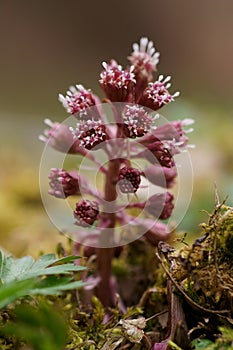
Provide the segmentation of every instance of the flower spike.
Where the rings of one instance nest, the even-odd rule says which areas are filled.
[[[163,122],[155,123],[160,114],[155,112],[178,97],[180,92],[170,93],[171,77],[161,75],[155,80],[152,75],[157,69],[160,54],[156,50],[152,41],[143,36],[138,43],[133,44],[133,51],[128,58],[130,64],[124,68],[115,60],[102,64],[103,68],[98,82],[104,93],[102,104],[97,96],[90,90],[79,84],[70,87],[66,94],[59,94],[59,100],[69,114],[76,118],[75,126],[70,127],[64,123],[53,123],[48,119],[44,120],[49,127],[39,139],[55,149],[66,153],[84,155],[84,161],[77,160],[79,171],[67,171],[61,168],[52,168],[49,177],[49,194],[57,198],[65,199],[70,196],[79,196],[78,202],[74,206],[72,224],[77,226],[70,229],[76,241],[75,248],[90,258],[90,262],[96,264],[97,268],[94,279],[89,270],[87,279],[92,280],[92,284],[87,294],[88,287],[83,291],[84,301],[88,304],[94,292],[106,310],[116,305],[116,283],[111,274],[112,257],[119,257],[124,245],[136,239],[145,240],[156,246],[160,240],[167,240],[171,233],[168,224],[159,221],[166,220],[171,216],[174,205],[174,195],[167,190],[173,187],[179,174],[176,154],[187,151],[188,143],[187,133],[193,131],[189,126],[193,120]],[[145,325],[145,319],[129,320],[134,327],[141,321],[140,341]],[[124,333],[133,330],[125,323],[120,322]],[[74,204],[72,197],[65,204]],[[131,337],[132,342],[138,342],[138,338]],[[88,179],[89,175],[91,180],[95,180],[94,186]],[[69,224],[69,216],[63,226]],[[82,171],[88,174],[88,177],[82,175]],[[80,245],[88,245],[84,249]],[[95,166],[89,165],[90,160]],[[156,347],[151,344],[150,349]],[[93,253],[97,258],[92,258]]]

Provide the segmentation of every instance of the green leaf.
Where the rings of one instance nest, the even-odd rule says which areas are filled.
[[[223,337],[224,341],[229,342],[233,342],[233,329],[228,328],[224,327],[219,327],[219,331],[220,330],[222,334],[222,339]]]
[[[15,308],[15,312],[16,318],[15,322],[10,322],[0,328],[0,333],[5,336],[10,336],[14,335],[14,338],[21,340],[22,339],[28,344],[33,347],[34,350],[60,350],[64,349],[67,339],[67,329],[66,324],[61,315],[50,308],[46,305],[40,304],[38,308],[34,308],[28,305],[21,305]]]
[[[63,257],[55,260],[57,261],[55,262],[56,264],[65,263],[72,263],[76,260],[80,258],[80,256],[72,255],[70,256]]]
[[[199,340],[200,339],[196,339],[194,340],[193,340],[191,344],[192,344],[193,347],[194,345],[195,350],[204,349],[208,349],[206,348],[212,345],[213,345],[215,344],[211,341],[207,339],[203,339]]]
[[[74,261],[80,257],[78,256],[70,256],[57,259],[54,254],[48,254],[41,256],[36,262],[32,257],[28,256],[18,259],[9,256],[5,257],[1,251],[0,254],[0,308],[2,308],[13,302],[19,298],[29,295],[41,294],[46,295],[55,295],[59,294],[63,291],[82,287],[87,284],[81,281],[73,281],[73,273],[82,271],[86,269],[86,267],[74,265]],[[62,275],[66,275],[67,277],[62,277]]]
[[[72,283],[72,279],[70,277],[66,278],[57,278],[54,276],[49,276],[49,277],[38,282],[31,291],[31,294],[36,295],[36,294],[49,295],[57,295],[61,293],[63,291],[80,288],[86,285],[87,284],[81,281],[73,281]]]
[[[14,280],[19,280],[21,275],[22,277],[31,267],[34,261],[32,257],[24,257],[20,259],[14,259],[10,256],[8,257],[4,257],[2,264],[2,268],[1,279],[3,284],[8,283]]]
[[[11,257],[7,257],[3,260],[1,277],[2,283],[8,283],[15,280],[19,281],[20,280],[30,279],[36,277],[48,275],[59,274],[66,274],[72,272],[77,272],[85,270],[87,268],[80,266],[76,266],[72,263],[67,263],[73,261],[79,257],[75,256],[67,257],[61,259],[57,259],[54,254],[48,254],[43,256],[42,256],[35,262],[33,258],[29,256],[24,257],[19,259],[15,259]],[[56,266],[50,266],[54,264]]]
[[[56,262],[57,260],[55,254],[48,254],[40,256],[36,262],[35,262],[33,267],[35,268],[33,269],[39,269],[37,270],[45,268],[53,264],[55,260]]]
[[[182,348],[181,348],[176,344],[172,341],[168,341],[168,344],[172,350],[182,350]]]
[[[26,280],[24,281],[20,281],[16,283],[12,282],[8,284],[2,285],[0,288],[0,309],[5,307],[19,298],[25,296],[29,294],[33,287],[35,282],[32,280]]]
[[[0,279],[2,275],[3,263],[4,256],[1,250],[0,253]]]

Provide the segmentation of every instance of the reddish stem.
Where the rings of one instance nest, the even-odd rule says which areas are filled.
[[[103,215],[102,220],[106,223],[103,223],[106,228],[107,229],[102,231],[100,239],[100,246],[105,248],[98,248],[97,253],[97,268],[98,274],[100,278],[100,282],[97,289],[97,295],[100,300],[105,307],[111,306],[114,304],[112,288],[111,277],[113,250],[113,248],[108,248],[108,246],[111,246],[111,242],[114,236],[114,229],[116,218],[116,214],[114,208],[114,202],[117,197],[116,184],[121,162],[120,163],[120,159],[114,159],[109,161],[109,165],[108,170],[106,174],[105,193],[105,198],[104,198],[106,202],[111,202],[111,213],[105,212]]]

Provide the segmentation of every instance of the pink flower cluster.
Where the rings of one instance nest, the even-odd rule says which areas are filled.
[[[144,236],[154,244],[167,238],[167,225],[158,221],[168,219],[172,214],[174,197],[167,189],[173,187],[177,173],[174,155],[181,152],[188,144],[187,132],[184,127],[194,122],[192,120],[174,121],[159,126],[155,126],[158,116],[153,113],[174,100],[180,93],[169,93],[171,76],[165,77],[161,74],[154,82],[153,74],[157,69],[157,65],[159,61],[159,53],[155,50],[153,42],[141,37],[140,44],[133,44],[133,51],[128,58],[130,63],[128,67],[124,68],[113,59],[109,63],[103,62],[103,70],[100,74],[99,83],[105,96],[102,102],[110,104],[114,114],[115,121],[108,124],[103,114],[100,100],[91,90],[85,88],[80,84],[70,87],[65,96],[59,94],[59,100],[69,114],[76,118],[76,128],[69,128],[63,124],[56,123],[46,120],[50,128],[39,138],[58,151],[86,156],[98,165],[98,161],[95,157],[95,150],[102,148],[109,158],[109,163],[106,167],[101,165],[100,169],[105,177],[105,186],[102,194],[96,190],[90,190],[91,186],[87,179],[63,169],[52,169],[49,177],[51,189],[48,193],[58,198],[66,198],[70,196],[80,196],[80,187],[83,195],[88,194],[94,196],[93,200],[86,198],[77,201],[74,213],[74,224],[84,227],[95,225],[95,229],[110,227],[112,229],[117,225],[131,222],[143,228]],[[143,188],[142,181],[145,177],[149,184],[160,186],[165,189],[164,193],[154,194],[145,201],[139,201],[135,195],[138,190]],[[117,201],[118,197],[131,194],[135,199],[126,205],[124,210],[115,204],[114,213],[106,212],[105,202]],[[146,215],[144,219],[128,214],[131,208],[143,210]],[[142,170],[132,165],[135,159],[147,161],[147,166]]]

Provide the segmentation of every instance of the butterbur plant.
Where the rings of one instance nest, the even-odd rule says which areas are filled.
[[[69,197],[75,198],[76,202],[70,201],[72,208],[71,226],[76,249],[82,244],[93,247],[92,251],[96,256],[97,271],[93,285],[94,291],[105,307],[114,306],[115,300],[116,284],[112,278],[111,266],[113,257],[120,254],[119,247],[138,239],[146,239],[155,246],[161,240],[168,240],[170,229],[166,221],[171,216],[175,202],[174,194],[170,191],[175,185],[178,172],[176,157],[188,148],[187,126],[194,122],[189,119],[168,122],[157,113],[162,107],[175,100],[179,93],[171,91],[171,77],[160,75],[154,78],[159,60],[159,53],[155,50],[153,42],[141,37],[140,44],[133,44],[133,51],[128,57],[129,65],[124,68],[115,60],[102,63],[103,68],[99,78],[99,83],[104,95],[102,100],[90,90],[79,84],[70,87],[65,95],[59,94],[59,100],[75,123],[71,126],[64,123],[54,123],[46,118],[46,124],[50,127],[39,138],[57,151],[78,156],[78,171],[61,168],[52,168],[49,175],[49,193],[56,200],[65,200]],[[86,160],[92,163],[92,167],[84,165]],[[91,182],[95,174],[96,183]],[[83,157],[80,164],[80,156]]]

